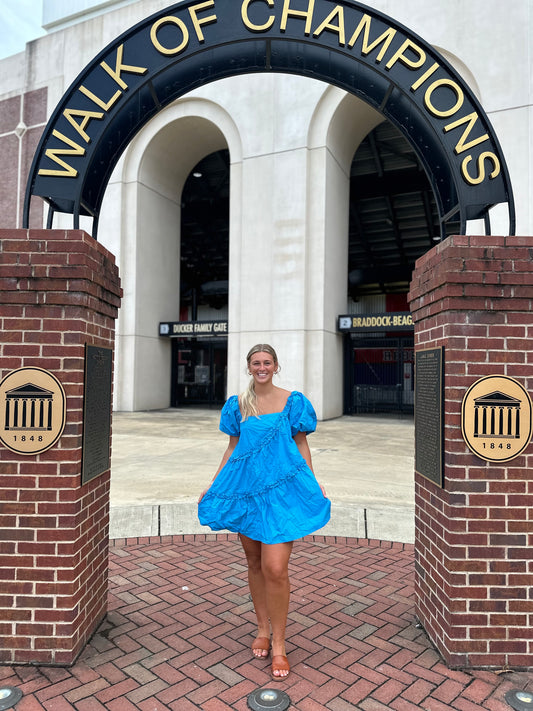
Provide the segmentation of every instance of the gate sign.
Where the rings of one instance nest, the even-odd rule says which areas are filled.
[[[418,154],[433,189],[439,213],[442,238],[446,236],[445,223],[459,220],[464,235],[467,220],[483,218],[489,228],[488,210],[498,203],[508,203],[510,235],[515,233],[514,204],[508,170],[496,135],[478,100],[451,65],[423,39],[389,17],[353,0],[185,0],[162,10],[122,34],[91,61],[66,92],[50,118],[35,155],[27,184],[23,226],[28,227],[31,196],[41,196],[50,205],[48,227],[52,226],[54,211],[72,213],[77,229],[80,215],[92,215],[94,237],[105,188],[119,157],[138,131],[163,107],[193,89],[224,77],[256,72],[282,72],[306,76],[333,84],[363,99],[399,128]]]
[[[502,462],[511,460],[523,452],[530,442],[532,431],[532,404],[529,395],[520,383],[510,377],[493,375],[480,379],[469,388],[463,399],[461,425],[464,440],[473,453],[487,461]]]

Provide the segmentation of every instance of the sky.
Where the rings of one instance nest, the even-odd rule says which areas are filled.
[[[26,42],[37,38],[45,33],[41,26],[42,18],[42,0],[0,0],[0,59],[24,51]]]

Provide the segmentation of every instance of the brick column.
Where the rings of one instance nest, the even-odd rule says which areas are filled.
[[[118,272],[111,254],[84,232],[56,230],[4,230],[0,232],[0,270],[1,308],[0,377],[22,367],[36,367],[49,371],[61,382],[66,394],[67,406],[66,425],[62,436],[51,449],[36,455],[22,456],[0,446],[0,663],[71,665],[106,613],[109,503],[109,470],[81,486],[85,343],[113,348],[115,323],[121,294]]]
[[[485,462],[470,451],[461,434],[461,404],[466,391],[476,380],[489,375],[504,375],[516,379],[530,393],[533,385],[533,237],[453,236],[434,248],[417,262],[409,297],[415,328],[415,350],[444,346],[444,489],[417,474],[415,495],[416,541],[415,545],[417,614],[432,642],[450,667],[529,668],[533,666],[532,604],[533,545],[533,449],[530,444],[521,455],[508,462]]]

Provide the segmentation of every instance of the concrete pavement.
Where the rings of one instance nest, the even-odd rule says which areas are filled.
[[[113,413],[110,538],[207,533],[211,531],[198,523],[196,502],[201,491],[208,486],[224,452],[228,439],[218,428],[220,411],[216,409],[185,408],[133,413]],[[315,472],[332,502],[332,519],[319,534],[412,543],[414,539],[414,428],[412,417],[363,415],[342,417],[318,423],[317,431],[308,437]]]

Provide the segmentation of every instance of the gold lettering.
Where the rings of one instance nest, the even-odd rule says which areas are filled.
[[[286,30],[288,16],[297,17],[302,17],[306,18],[305,31],[304,29],[305,35],[309,35],[311,30],[311,26],[313,15],[315,0],[308,0],[308,7],[307,11],[290,10],[290,0],[284,0],[284,4],[280,28],[282,32]]]
[[[254,25],[250,20],[248,16],[248,6],[255,0],[244,0],[241,9],[241,15],[244,25],[250,30],[256,32],[260,32],[265,31],[271,28],[275,20],[275,15],[270,15],[266,23],[262,25]],[[264,0],[270,8],[274,6],[274,0]]]
[[[120,97],[121,97],[122,93],[119,89],[113,96],[110,100],[106,103],[82,85],[79,89],[79,91],[89,98],[97,105],[105,111],[108,111],[116,102]]]
[[[147,68],[122,64],[124,45],[122,44],[117,49],[117,54],[114,71],[104,60],[101,64],[103,68],[124,91],[128,88],[127,84],[121,79],[121,71],[138,74],[145,74],[148,70]]]
[[[424,102],[427,109],[434,115],[440,117],[448,117],[453,115],[460,109],[464,102],[464,93],[460,86],[455,82],[449,79],[445,78],[437,80],[430,85],[426,91]],[[434,90],[441,86],[448,86],[456,95],[457,99],[455,104],[451,108],[444,111],[441,111],[432,104],[431,98]]]
[[[181,19],[171,16],[167,16],[159,19],[152,27],[150,33],[151,41],[155,48],[162,54],[169,56],[178,54],[188,46],[189,38],[189,33],[187,28]],[[157,33],[162,26],[167,24],[175,24],[182,31],[182,41],[177,47],[171,48],[164,47],[159,41],[157,37]]]
[[[209,24],[217,21],[217,16],[213,15],[200,19],[197,16],[197,12],[214,6],[214,0],[208,0],[192,7],[188,10],[199,42],[205,42],[201,26],[205,24]]]
[[[391,69],[397,61],[401,61],[405,65],[413,69],[416,69],[424,65],[426,58],[425,52],[417,45],[409,39],[406,39],[401,46],[392,57],[386,65],[386,69]],[[408,49],[419,55],[418,59],[414,60],[409,58],[405,53]]]
[[[469,164],[473,159],[471,155],[467,156],[462,163],[461,170],[463,177],[468,184],[473,185],[477,185],[483,182],[486,176],[484,161],[489,160],[492,162],[494,167],[492,173],[488,176],[492,179],[496,178],[499,174],[501,168],[499,159],[493,152],[482,152],[477,159],[478,174],[476,177],[472,177],[468,172],[467,168]]]
[[[489,139],[488,133],[483,135],[465,144],[465,138],[467,138],[479,117],[477,113],[474,112],[446,126],[442,129],[447,132],[468,121],[468,125],[455,147],[456,154],[460,154],[466,150],[469,150],[475,146]]]
[[[86,127],[91,119],[97,119],[101,120],[104,116],[104,113],[100,112],[86,111],[82,110],[70,109],[66,108],[63,112],[63,114],[84,140],[88,143],[92,140],[85,130]],[[75,119],[75,117],[83,117],[83,120],[79,124]]]
[[[411,86],[411,90],[414,92],[439,68],[439,63],[435,63]]]
[[[79,145],[55,129],[52,135],[71,147],[70,149],[64,148],[47,149],[45,153],[47,157],[63,167],[64,170],[39,169],[38,174],[41,175],[67,177],[76,177],[79,172],[60,158],[59,155],[70,155],[83,156],[86,152],[85,148]]]
[[[344,46],[345,42],[345,33],[344,10],[341,6],[337,6],[320,25],[313,33],[313,37],[317,37],[325,30],[329,30],[337,34],[339,38],[339,45]],[[331,21],[336,15],[338,18],[338,24],[332,24]]]
[[[192,333],[195,326],[191,323],[187,324],[188,323],[182,324],[184,323],[178,323],[173,325],[173,333]]]
[[[382,48],[376,58],[376,62],[380,62],[383,58],[390,44],[396,33],[396,29],[390,28],[387,30],[373,42],[369,45],[369,37],[370,25],[372,20],[371,16],[364,14],[354,33],[348,43],[348,47],[352,48],[355,44],[361,33],[364,30],[362,46],[362,54],[364,55],[368,54],[381,43],[384,43]]]

